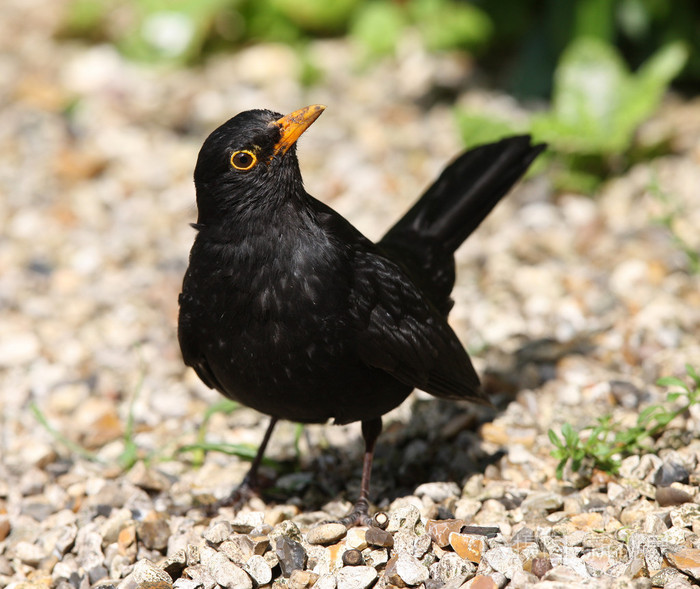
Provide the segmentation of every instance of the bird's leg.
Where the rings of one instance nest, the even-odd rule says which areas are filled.
[[[230,506],[239,507],[252,497],[257,495],[259,490],[258,474],[258,470],[261,463],[267,446],[271,437],[274,427],[279,419],[275,417],[271,417],[271,419],[260,445],[247,473],[241,483],[228,497],[217,503],[217,507],[226,506]]]
[[[365,451],[364,456],[360,495],[351,512],[339,521],[349,528],[359,524],[368,526],[372,525],[371,519],[369,515],[369,498],[370,482],[374,451],[377,440],[382,430],[382,422],[380,418],[362,421],[362,432],[365,443]]]

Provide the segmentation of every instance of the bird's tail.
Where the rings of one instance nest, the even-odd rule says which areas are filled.
[[[526,171],[534,159],[547,147],[543,144],[533,145],[529,135],[508,137],[494,143],[482,145],[465,152],[449,165],[408,212],[389,230],[378,244],[393,258],[402,262],[415,281],[437,305],[447,311],[451,305],[449,294],[454,283],[454,268],[453,255],[456,250],[487,216],[501,199]]]
[[[545,144],[532,145],[530,135],[507,137],[495,143],[482,145],[465,152],[449,165],[416,203],[389,231],[381,241],[386,244],[399,237],[402,241],[409,236],[433,240],[453,253],[486,217],[500,200],[525,172],[537,155],[545,149]]]

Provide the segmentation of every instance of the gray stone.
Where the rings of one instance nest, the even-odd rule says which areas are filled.
[[[293,571],[287,583],[287,587],[290,589],[310,589],[319,577],[319,575],[309,570],[298,570]]]
[[[183,571],[183,575],[190,578],[198,583],[198,586],[202,587],[202,589],[215,589],[218,585],[210,570],[202,564],[194,564],[196,565],[189,566]]]
[[[413,550],[412,555],[417,558],[421,558],[430,550],[432,545],[432,541],[431,537],[427,534],[423,534],[418,536],[414,539],[413,546]]]
[[[662,464],[655,473],[652,480],[653,484],[658,487],[669,487],[673,482],[683,483],[687,483],[689,479],[689,472],[683,464],[667,459]]]
[[[300,543],[285,536],[279,536],[275,542],[275,553],[279,559],[279,563],[282,571],[282,575],[287,578],[291,575],[292,571],[299,569],[304,569],[306,564],[307,556],[306,552]]]
[[[226,540],[232,533],[232,525],[227,521],[218,521],[205,530],[202,535],[205,539],[214,544],[220,544]]]
[[[20,541],[15,545],[13,550],[14,556],[20,560],[23,563],[30,566],[35,567],[45,558],[50,554],[42,547],[33,543],[25,541]]]
[[[697,535],[686,528],[682,527],[672,526],[661,534],[658,538],[662,544],[679,546],[686,545],[687,541],[694,537],[697,541]]]
[[[298,526],[290,520],[285,520],[276,525],[269,534],[269,539],[272,545],[275,546],[276,540],[281,537],[284,537],[298,542],[302,542],[303,538]]]
[[[363,550],[367,548],[368,544],[366,540],[366,534],[367,528],[359,527],[354,527],[347,530],[346,541],[346,546],[351,549]]]
[[[522,589],[529,588],[539,582],[539,578],[535,575],[530,572],[522,570],[516,572],[510,582],[509,586],[513,589]]]
[[[670,587],[676,587],[679,589],[683,589],[692,587],[686,575],[674,568],[664,568],[651,576],[651,583],[653,587],[662,587],[666,589]]]
[[[386,548],[378,548],[374,549],[370,548],[363,551],[363,557],[366,564],[372,566],[376,568],[380,567],[388,562],[389,558]]]
[[[254,549],[254,544],[248,535],[240,534],[236,534],[220,544],[218,549],[228,557],[233,562],[239,565],[243,565],[255,554]]]
[[[148,583],[164,582],[168,583],[172,583],[172,578],[161,568],[157,566],[151,561],[146,559],[142,559],[135,563],[134,568],[131,574],[132,580],[139,585],[144,585]]]
[[[700,521],[700,505],[693,503],[686,503],[673,510],[670,513],[670,518],[673,525],[677,527],[692,527],[693,522]]]
[[[693,496],[685,491],[672,486],[658,487],[656,493],[656,500],[660,507],[669,506],[674,506],[693,502]]]
[[[77,554],[77,560],[81,568],[88,574],[91,584],[107,576],[108,572],[104,562],[104,555],[101,548],[102,538],[98,532],[92,531],[90,526],[86,526],[78,531],[76,539],[76,544],[74,549]]]
[[[147,514],[143,520],[136,522],[136,533],[141,544],[150,549],[161,551],[166,548],[171,534],[169,522],[169,515],[165,513],[152,510]]]
[[[420,512],[418,508],[411,504],[407,504],[390,512],[389,521],[386,530],[388,532],[395,532],[402,528],[411,530],[415,529],[416,525],[420,519]]]
[[[431,482],[419,485],[415,490],[414,494],[419,497],[427,497],[435,503],[439,503],[449,498],[456,498],[460,496],[461,490],[459,486],[453,482]]]
[[[662,460],[658,456],[651,454],[645,454],[640,457],[636,456],[626,458],[621,463],[619,473],[621,477],[634,479],[645,480],[648,482],[652,481],[663,464]],[[638,460],[633,460],[635,458]]]
[[[393,536],[388,532],[375,527],[370,527],[365,534],[365,538],[368,545],[385,548],[393,547],[394,543]]]
[[[182,572],[187,565],[187,559],[185,550],[180,549],[165,559],[160,565],[171,578],[176,578],[180,577]]]
[[[547,491],[536,491],[529,494],[522,502],[520,506],[523,513],[547,513],[559,510],[563,504],[563,499],[560,494]]]
[[[336,579],[336,585],[337,589],[366,589],[372,585],[377,578],[378,574],[374,568],[369,566],[351,566],[342,568],[337,572]]]
[[[256,511],[252,512],[240,512],[236,514],[236,518],[230,522],[233,531],[246,534],[250,532],[264,523],[264,512]]]
[[[400,586],[404,585],[415,586],[427,580],[429,576],[429,570],[416,558],[407,554],[401,554],[390,559],[386,566],[385,572],[385,576],[392,584]]]
[[[200,555],[201,563],[209,572],[214,579],[219,585],[228,589],[252,589],[253,584],[250,576],[241,568],[232,562],[222,553],[208,547],[202,547]]]
[[[481,507],[482,503],[481,501],[468,497],[464,497],[457,500],[454,507],[454,513],[455,519],[467,521],[471,521],[473,517],[477,514]]]
[[[523,569],[522,562],[516,553],[512,548],[504,546],[500,546],[487,550],[484,554],[484,558],[493,569],[504,574],[508,579],[512,579],[516,572]]]
[[[203,589],[203,584],[199,581],[191,579],[179,578],[173,584],[173,589]]]
[[[458,554],[447,552],[441,556],[439,561],[430,566],[430,576],[445,583],[453,579],[461,577],[470,577],[474,575],[476,571],[476,566],[472,563],[462,558]]]
[[[336,589],[336,579],[335,575],[331,574],[322,574],[317,580],[311,589]]]
[[[250,557],[247,562],[243,565],[243,569],[250,575],[257,585],[265,585],[271,582],[272,578],[272,569],[265,558],[261,555],[256,554]]]
[[[582,577],[578,572],[569,566],[565,565],[560,565],[552,568],[545,573],[542,578],[545,581],[549,581],[562,583],[573,584],[580,582]],[[585,576],[588,576],[587,571]]]
[[[319,545],[325,545],[334,544],[346,536],[347,532],[346,526],[340,523],[325,523],[310,529],[305,537],[310,544]]]

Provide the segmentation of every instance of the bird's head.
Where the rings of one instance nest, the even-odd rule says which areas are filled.
[[[296,141],[307,128],[318,118],[325,108],[321,105],[311,105],[284,116],[269,110],[251,110],[240,113],[216,129],[205,141],[199,153],[194,175],[199,213],[199,222],[209,222],[229,211],[234,211],[260,203],[274,204],[273,200],[304,191],[296,155]]]

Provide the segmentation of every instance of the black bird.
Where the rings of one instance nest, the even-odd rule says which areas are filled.
[[[529,136],[512,137],[467,151],[450,164],[413,207],[375,244],[365,237],[342,216],[305,192],[296,155],[296,141],[326,108],[314,104],[285,116],[265,109],[242,112],[219,127],[203,142],[194,173],[198,211],[197,230],[180,296],[179,341],[184,360],[206,385],[273,418],[244,483],[251,485],[275,423],[279,418],[306,423],[361,421],[365,450],[360,499],[344,522],[348,525],[368,521],[370,474],[375,443],[382,429],[381,416],[400,404],[416,387],[441,398],[487,402],[469,357],[446,320],[453,303],[449,296],[455,281],[454,252],[527,169],[544,145],[532,145]]]

